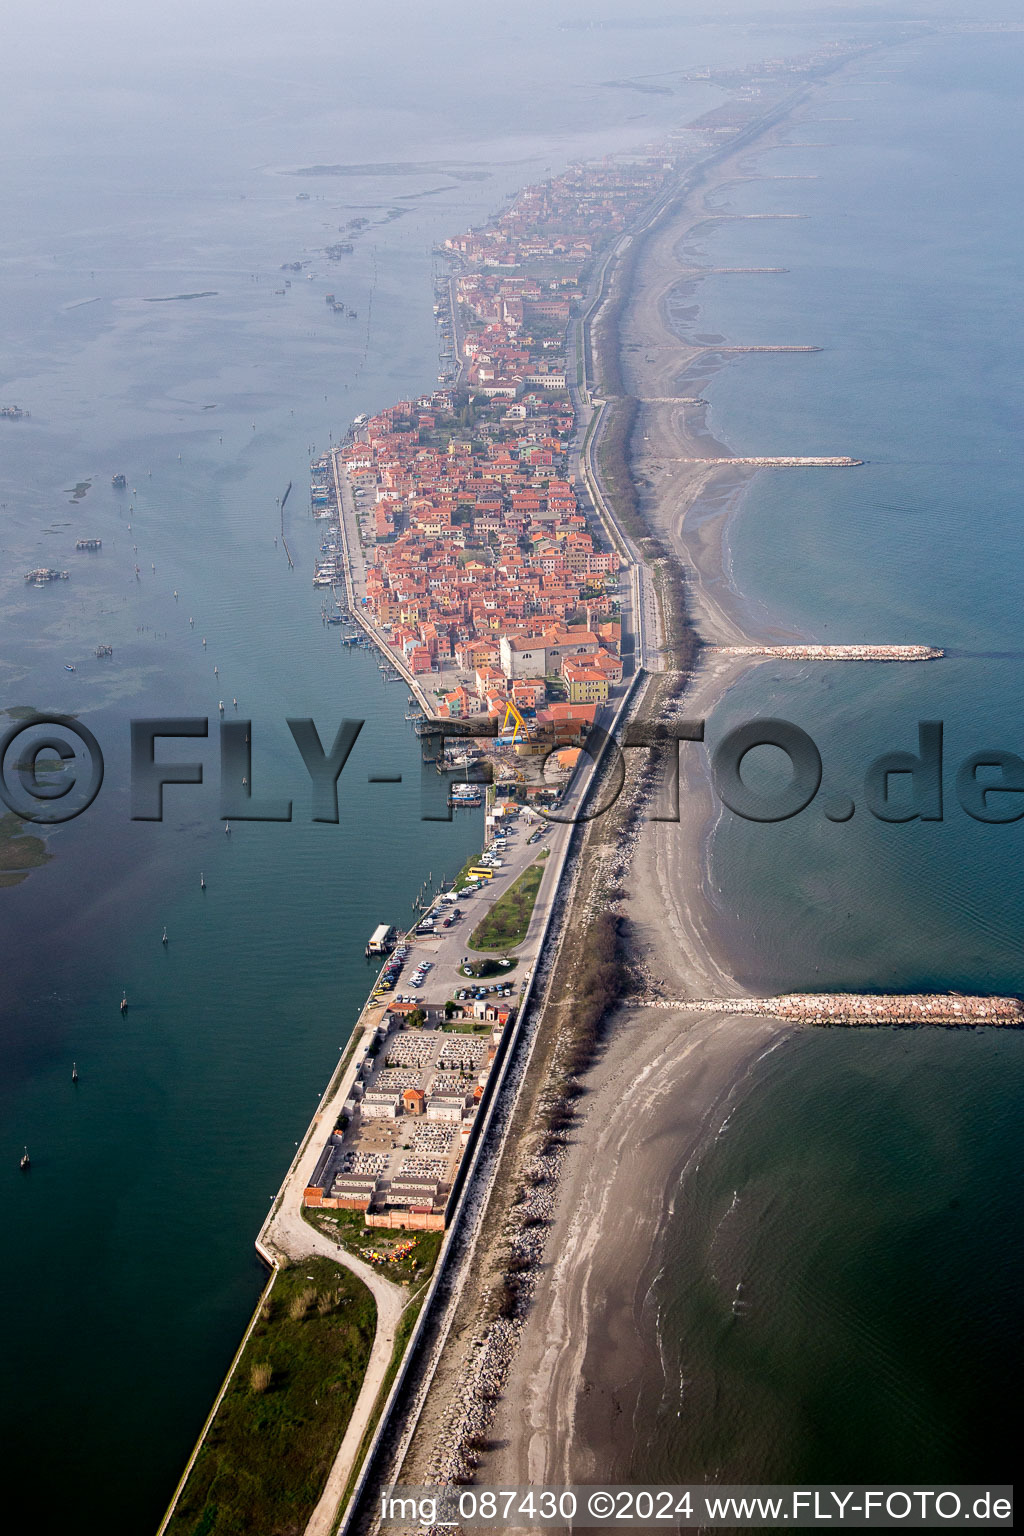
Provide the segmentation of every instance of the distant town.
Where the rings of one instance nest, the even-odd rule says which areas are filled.
[[[431,712],[441,719],[502,715],[511,701],[531,731],[535,723],[572,736],[584,733],[623,676],[618,591],[621,562],[568,466],[576,423],[567,374],[567,331],[587,288],[581,271],[598,245],[627,228],[675,170],[663,154],[572,167],[562,176],[523,191],[493,225],[448,239],[444,249],[458,272],[439,289],[438,317],[451,363],[442,388],[415,401],[404,401],[360,424],[353,440],[335,452],[335,475],[325,460],[314,471],[314,492],[344,475],[355,493],[367,566],[362,607],[413,677],[450,676],[451,687],[437,688]],[[338,508],[324,497],[328,517]]]

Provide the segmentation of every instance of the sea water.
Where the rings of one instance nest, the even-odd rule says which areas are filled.
[[[832,147],[758,152],[752,159],[765,173],[816,173],[818,180],[735,184],[724,193],[737,212],[804,212],[807,220],[720,224],[703,242],[715,265],[782,265],[787,275],[711,277],[697,288],[701,328],[739,344],[819,344],[820,354],[736,357],[708,386],[713,430],[739,454],[853,454],[864,468],[764,473],[737,502],[729,533],[733,587],[788,630],[820,642],[918,642],[946,647],[946,659],[912,666],[765,662],[750,670],[711,716],[708,743],[755,716],[784,717],[811,735],[824,760],[820,797],[791,821],[759,826],[723,812],[712,839],[713,902],[740,980],[758,995],[785,989],[1024,992],[1022,824],[981,825],[963,813],[954,790],[958,763],[983,748],[1023,749],[1018,358],[1013,314],[1021,247],[1022,37],[937,37],[879,55],[823,92],[806,115],[854,120],[793,125],[790,142],[832,140]],[[662,1355],[659,1407],[637,1429],[631,1474],[740,1482],[1008,1478],[1019,1352],[1024,1039],[1015,1032],[804,1031],[770,1053],[736,1097],[722,1132],[676,1189],[647,1322]],[[917,750],[919,720],[944,722],[945,819],[884,824],[866,812],[863,773],[880,753]],[[855,801],[853,819],[836,824],[822,813],[830,798]],[[777,788],[789,770],[764,762],[761,784]]]

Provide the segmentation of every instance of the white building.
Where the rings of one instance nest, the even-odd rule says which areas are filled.
[[[371,1093],[366,1094],[360,1106],[363,1119],[384,1118],[398,1118],[401,1095],[395,1094]]]

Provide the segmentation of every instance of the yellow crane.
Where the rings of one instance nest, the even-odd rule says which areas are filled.
[[[504,735],[507,728],[510,714],[515,722],[512,740],[514,745],[521,728],[524,738],[527,733],[525,723],[521,715],[511,701],[507,701],[505,716],[503,721],[501,734]]]

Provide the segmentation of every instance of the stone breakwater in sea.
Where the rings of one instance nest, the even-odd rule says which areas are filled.
[[[766,998],[670,999],[635,998],[622,1000],[625,1008],[649,1007],[686,1012],[724,1012],[776,1018],[811,1025],[875,1026],[898,1025],[981,1026],[1024,1027],[1024,1001],[1016,997],[951,994],[915,994],[911,995],[795,993]]]
[[[678,462],[686,464],[720,465],[750,467],[758,469],[812,467],[863,467],[863,460],[847,456],[760,456],[754,457],[719,456],[715,457],[681,457]],[[688,403],[683,399],[677,403]]]
[[[940,659],[944,656],[944,649],[923,645],[852,644],[846,645],[822,644],[801,645],[764,645],[712,646],[706,647],[707,653],[732,657],[767,657],[779,659],[812,660],[831,660],[890,661],[907,662]]]
[[[836,1023],[843,1024],[903,1023],[908,1024],[979,1024],[1024,1027],[1024,1003],[1018,998],[944,994],[904,995],[790,994],[770,1001],[764,1012],[780,1017],[818,1024]]]

